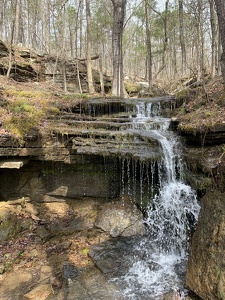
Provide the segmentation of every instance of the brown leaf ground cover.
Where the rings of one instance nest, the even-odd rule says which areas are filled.
[[[212,131],[221,125],[225,125],[225,92],[221,77],[217,77],[213,79],[208,81],[205,85],[192,89],[188,88],[183,91],[177,94],[178,98],[185,97],[184,105],[177,111],[177,116],[179,120],[179,129],[185,132],[195,134],[198,132],[203,133],[208,130],[212,130]]]

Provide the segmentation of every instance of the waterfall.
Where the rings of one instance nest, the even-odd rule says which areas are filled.
[[[172,290],[176,290],[182,286],[182,278],[180,278],[176,269],[180,267],[185,269],[185,264],[187,260],[188,250],[188,241],[194,220],[198,219],[199,207],[195,193],[190,187],[184,183],[183,178],[181,144],[179,138],[174,132],[169,129],[170,119],[160,116],[160,103],[146,103],[140,100],[136,107],[136,116],[133,120],[132,125],[132,131],[137,131],[141,135],[149,134],[159,141],[163,154],[162,162],[158,166],[159,181],[160,189],[156,192],[149,192],[148,202],[145,222],[148,229],[148,235],[140,241],[136,247],[136,251],[143,252],[142,259],[138,256],[134,256],[134,261],[126,276],[115,279],[116,283],[120,281],[125,286],[124,291],[125,299],[162,299],[162,295]],[[158,124],[157,130],[152,124]],[[144,177],[147,172],[142,172]],[[140,178],[140,184],[144,180]]]

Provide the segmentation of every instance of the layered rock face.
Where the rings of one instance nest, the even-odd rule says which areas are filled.
[[[225,269],[225,255],[224,257],[225,242],[225,166],[224,154],[222,145],[215,145],[202,148],[194,147],[187,148],[186,155],[186,161],[189,168],[192,172],[189,181],[195,188],[199,196],[201,207],[198,223],[192,239],[186,276],[186,286],[203,299],[212,300],[225,299],[225,283],[224,279]]]
[[[191,250],[188,264],[186,280],[186,285],[203,299],[214,300],[221,299],[225,299],[225,258],[224,254],[225,244],[225,193],[214,192],[206,195],[201,201],[202,206],[196,231],[193,237]]]

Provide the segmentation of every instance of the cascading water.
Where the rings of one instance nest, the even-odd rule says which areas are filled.
[[[185,184],[182,177],[182,172],[181,146],[177,135],[173,131],[169,130],[170,119],[159,117],[160,108],[160,104],[150,102],[146,103],[140,100],[136,107],[137,112],[129,130],[136,131],[142,135],[150,134],[157,139],[161,146],[163,153],[163,159],[158,166],[159,188],[154,193],[150,188],[148,203],[146,211],[146,225],[148,229],[148,235],[140,241],[136,247],[136,251],[143,253],[140,260],[140,255],[134,257],[134,261],[132,266],[126,275],[112,280],[117,283],[123,284],[124,288],[124,295],[125,299],[162,299],[162,295],[167,293],[172,290],[176,290],[182,286],[182,279],[178,275],[177,269],[181,267],[185,268],[185,263],[187,259],[188,245],[188,240],[194,220],[197,220],[199,208],[195,194],[191,187]],[[143,176],[147,176],[145,171],[140,177],[140,189],[142,189]],[[142,198],[143,190],[140,195]]]

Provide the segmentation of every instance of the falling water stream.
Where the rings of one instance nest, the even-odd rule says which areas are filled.
[[[186,264],[188,252],[188,242],[193,224],[198,217],[199,207],[195,194],[191,187],[185,184],[183,178],[183,166],[181,148],[181,144],[179,138],[170,128],[170,119],[161,117],[160,114],[160,103],[145,102],[140,100],[136,107],[137,113],[128,130],[137,132],[142,135],[150,135],[157,139],[162,149],[163,155],[162,161],[158,164],[157,169],[159,180],[158,184],[159,188],[147,195],[145,189],[141,194],[145,193],[145,198],[148,197],[145,222],[148,230],[148,235],[141,239],[135,247],[137,251],[143,253],[140,259],[139,255],[133,257],[133,263],[126,275],[115,277],[113,282],[124,286],[123,296],[127,299],[138,299],[142,300],[147,299],[162,299],[162,296],[172,290],[176,290],[184,285],[182,282]],[[139,184],[142,185],[142,179]]]

